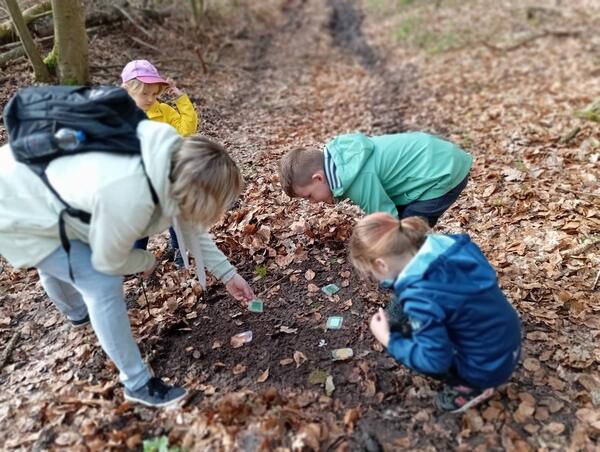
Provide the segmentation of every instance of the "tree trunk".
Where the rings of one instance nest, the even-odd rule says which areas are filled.
[[[36,81],[49,83],[53,80],[47,68],[42,60],[41,56],[34,42],[19,8],[16,0],[5,0],[10,15],[26,53],[33,66]]]
[[[55,39],[54,48],[51,55],[56,58],[56,69],[61,84],[73,85],[78,84],[84,85],[88,83],[89,79],[88,56],[88,41],[85,26],[85,20],[80,0],[51,0],[54,16],[54,23]]]
[[[190,0],[192,11],[192,20],[193,26],[197,28],[199,27],[201,18],[205,11],[205,7],[204,0]]]
[[[25,23],[28,24],[42,14],[51,10],[50,0],[46,0],[23,11],[22,14]],[[14,41],[17,37],[12,21],[8,20],[0,23],[0,43],[9,42]]]

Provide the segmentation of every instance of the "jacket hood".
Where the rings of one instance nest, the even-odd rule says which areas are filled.
[[[166,216],[173,217],[179,215],[179,208],[170,195],[170,185],[169,174],[171,166],[170,164],[172,153],[182,145],[182,139],[175,129],[169,125],[148,120],[142,120],[137,127],[138,138],[140,139],[142,156],[145,168],[159,199],[160,206]]]
[[[432,287],[440,284],[451,285],[456,293],[467,294],[473,294],[487,290],[497,284],[497,278],[496,273],[476,245],[470,240],[469,236],[464,234],[456,235],[446,235],[432,234],[427,236],[426,240],[417,253],[395,280],[392,286],[397,294],[416,281],[429,281]],[[440,281],[441,275],[447,275]],[[429,275],[434,275],[430,280]]]
[[[341,197],[352,184],[367,160],[372,154],[375,147],[374,143],[366,135],[359,133],[351,134],[339,135],[326,144],[326,146],[337,168],[339,168],[338,174],[343,184],[332,192],[335,197]]]

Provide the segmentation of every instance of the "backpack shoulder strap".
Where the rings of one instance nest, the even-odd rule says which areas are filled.
[[[155,205],[159,205],[159,199],[155,189],[154,188],[151,180],[146,170],[145,164],[143,158],[141,158],[141,164],[151,193],[152,199]]]

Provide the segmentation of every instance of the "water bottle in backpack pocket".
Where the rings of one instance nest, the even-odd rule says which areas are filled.
[[[37,132],[20,138],[22,146],[26,155],[22,157],[27,161],[32,163],[38,160],[44,160],[53,155],[65,151],[72,151],[76,150],[80,147],[81,143],[85,141],[86,137],[85,132],[64,127],[52,134],[48,132]]]

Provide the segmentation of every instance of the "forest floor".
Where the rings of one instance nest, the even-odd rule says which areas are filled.
[[[188,15],[182,10],[159,23],[136,13],[131,17],[154,37],[145,36],[130,20],[105,26],[90,36],[90,59],[93,83],[117,84],[122,66],[131,59],[147,58],[191,96],[201,115],[200,132],[223,142],[240,164],[247,184],[242,199],[213,230],[218,244],[265,301],[265,312],[256,315],[228,296],[216,281],[201,295],[187,272],[177,272],[169,259],[165,236],[152,238],[150,248],[162,261],[155,276],[146,282],[148,306],[137,278],[126,278],[125,289],[134,334],[156,374],[188,388],[191,395],[175,410],[154,410],[125,402],[115,369],[102,352],[91,329],[72,330],[43,293],[35,269],[16,271],[0,260],[0,340],[3,350],[18,331],[16,343],[0,373],[0,436],[4,449],[47,450],[116,450],[152,448],[148,440],[196,450],[479,450],[597,450],[600,446],[600,138],[597,126],[573,115],[600,95],[600,6],[592,0],[536,1],[267,0],[228,2],[213,7],[199,33],[187,26]],[[332,207],[291,200],[281,192],[277,176],[277,161],[284,152],[298,146],[321,146],[335,134],[358,130],[372,135],[422,129],[453,141],[475,155],[469,186],[436,227],[439,232],[468,232],[497,269],[501,285],[522,318],[524,344],[521,365],[489,403],[458,416],[436,411],[432,399],[440,384],[401,367],[378,345],[368,330],[368,319],[389,298],[374,283],[360,279],[348,263],[346,242],[359,211],[345,202]],[[0,107],[17,88],[33,83],[28,64],[23,59],[2,70]],[[331,349],[351,346],[355,355],[347,361],[331,361]],[[341,330],[326,330],[323,325],[331,314],[345,317]],[[252,330],[252,341],[234,349],[230,337]],[[342,290],[327,297],[319,288],[333,282]]]

